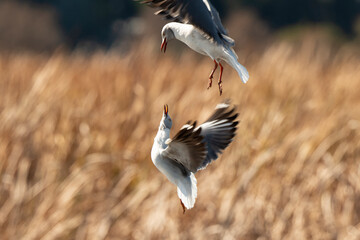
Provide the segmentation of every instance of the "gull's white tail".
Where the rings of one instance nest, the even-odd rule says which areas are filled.
[[[237,60],[237,56],[236,55],[232,49],[226,49],[225,52],[228,57],[227,59],[224,59],[226,62],[236,70],[243,83],[245,83],[247,82],[249,78],[249,74],[246,68],[240,64]]]
[[[190,176],[182,179],[177,183],[177,192],[179,197],[186,208],[189,209],[193,208],[197,195],[197,185],[196,187],[197,182],[195,177],[193,173],[191,173]]]

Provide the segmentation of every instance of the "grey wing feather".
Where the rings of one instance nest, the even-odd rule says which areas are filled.
[[[180,162],[175,159],[167,158],[163,158],[163,159],[168,161],[175,169],[179,169],[181,172],[183,176],[188,176],[190,175],[190,171]]]
[[[210,11],[212,15],[212,17],[216,25],[218,30],[221,35],[221,36],[225,42],[228,46],[232,47],[235,45],[235,41],[231,38],[228,35],[227,31],[224,27],[222,23],[218,12],[214,6],[212,5],[210,1],[206,0],[203,0],[207,2],[210,7]]]
[[[212,15],[214,21],[220,33],[223,34],[227,35],[228,34],[226,30],[222,24],[219,14],[215,7],[210,3],[212,2],[207,1],[208,4],[210,8],[210,11]],[[207,0],[203,0],[205,1]]]
[[[204,142],[207,148],[207,154],[205,159],[201,165],[198,170],[205,168],[212,161],[217,159],[219,154],[230,144],[233,139],[235,135],[237,123],[236,119],[238,115],[235,111],[235,108],[229,109],[229,105],[225,104],[219,104],[216,110],[210,118],[204,123],[199,126],[198,129],[201,129],[201,134],[204,138]]]
[[[138,0],[152,7],[160,8],[161,9],[154,14],[165,16],[166,19],[173,20],[184,23],[189,23],[195,26],[204,32],[209,38],[214,40],[219,43],[223,43],[228,46],[233,46],[235,41],[228,36],[227,37],[227,33],[221,22],[221,20],[217,11],[208,0],[142,0]]]
[[[202,135],[200,135],[201,129],[196,129],[195,131],[196,121],[191,124],[184,125],[182,129],[174,136],[174,138],[166,142],[168,146],[161,155],[179,163],[183,166],[189,171],[195,173],[205,160],[206,154],[206,147]]]

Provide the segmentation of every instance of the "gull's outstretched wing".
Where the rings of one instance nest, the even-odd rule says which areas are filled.
[[[234,46],[234,40],[227,36],[227,32],[223,26],[220,19],[219,15],[217,11],[208,0],[137,0],[150,5],[148,6],[160,8],[161,9],[154,14],[160,15],[164,15],[168,19],[170,19],[184,23],[188,23],[194,25],[205,33],[206,33],[209,38],[214,40],[219,43],[224,43],[229,46]]]
[[[206,148],[205,144],[201,135],[201,129],[195,130],[196,122],[194,122],[191,124],[189,123],[183,126],[179,132],[175,135],[173,139],[167,140],[168,147],[162,152],[162,156],[167,158],[180,164],[185,167],[189,171],[195,173],[197,170],[203,163],[206,158]]]
[[[234,138],[238,122],[236,119],[238,115],[235,111],[235,108],[230,108],[229,104],[223,103],[217,105],[214,113],[210,116],[206,122],[197,127],[195,122],[184,125],[174,138],[167,141],[168,147],[163,151],[162,155],[167,158],[179,164],[186,169],[180,168],[182,171],[187,170],[194,173],[204,168],[211,162],[217,159],[219,154],[229,145]]]
[[[201,130],[200,135],[204,138],[203,140],[206,145],[207,151],[206,158],[200,166],[198,170],[205,168],[211,161],[216,160],[219,154],[230,144],[233,139],[235,135],[236,127],[238,123],[236,119],[238,115],[235,111],[235,108],[230,109],[228,104],[222,103],[223,104],[218,104],[212,116],[205,122],[196,128],[195,131]]]

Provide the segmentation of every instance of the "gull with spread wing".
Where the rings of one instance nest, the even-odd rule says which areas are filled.
[[[212,84],[213,75],[219,64],[220,68],[220,74],[218,84],[220,95],[222,94],[222,79],[223,67],[219,60],[223,60],[236,70],[244,84],[248,81],[249,77],[248,70],[237,61],[238,57],[233,49],[235,43],[233,39],[229,37],[227,32],[222,24],[218,13],[209,0],[138,0],[151,6],[161,9],[154,14],[163,15],[168,19],[176,21],[168,23],[164,26],[161,33],[162,39],[161,50],[166,51],[168,40],[177,39],[182,42],[195,51],[201,54],[209,56],[214,62],[214,67],[209,76],[208,90]]]
[[[230,109],[230,106],[226,103],[218,104],[213,114],[202,124],[196,127],[196,121],[186,123],[174,137],[170,140],[170,130],[172,126],[172,121],[168,113],[168,106],[165,104],[163,114],[156,137],[154,138],[154,142],[151,153],[151,157],[154,164],[171,182],[177,186],[177,191],[183,210],[193,208],[197,194],[197,182],[194,173],[205,168],[208,164],[217,159],[219,154],[228,146],[235,136],[236,127],[238,123],[236,120],[238,114],[235,112],[235,108]]]

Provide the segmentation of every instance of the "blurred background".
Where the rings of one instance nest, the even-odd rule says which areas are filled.
[[[97,47],[109,48],[115,46],[129,49],[129,44],[144,37],[160,37],[159,30],[165,22],[159,17],[155,17],[151,14],[155,11],[130,0],[85,1],[53,0],[41,0],[9,1],[3,0],[0,4],[1,21],[0,26],[1,37],[0,42],[0,48],[4,51],[21,51],[25,50],[38,51],[53,51],[59,47],[71,50],[81,47],[86,48],[90,51]],[[294,1],[278,0],[274,1],[252,0],[213,0],[212,2],[219,12],[231,34],[245,44],[250,42],[262,45],[272,36],[283,39],[290,39],[299,38],[307,32],[323,34],[328,38],[339,42],[350,41],[359,41],[360,29],[360,3],[356,0],[324,0]]]
[[[166,21],[152,14],[156,10],[129,0],[43,0],[11,1],[1,0],[0,5],[0,239],[297,239],[360,239],[360,2],[356,0],[222,0],[213,0],[231,37],[235,39],[239,60],[250,72],[250,81],[243,85],[235,71],[226,64],[223,78],[224,95],[219,97],[217,85],[206,91],[208,79],[213,63],[209,58],[199,55],[178,42],[172,40],[165,55],[159,51],[161,30]],[[198,182],[198,197],[194,208],[183,215],[175,187],[153,166],[150,156],[151,147],[162,115],[162,106],[167,102],[174,123],[172,135],[188,120],[206,121],[216,104],[230,98],[240,114],[236,139],[217,161],[196,174]]]

